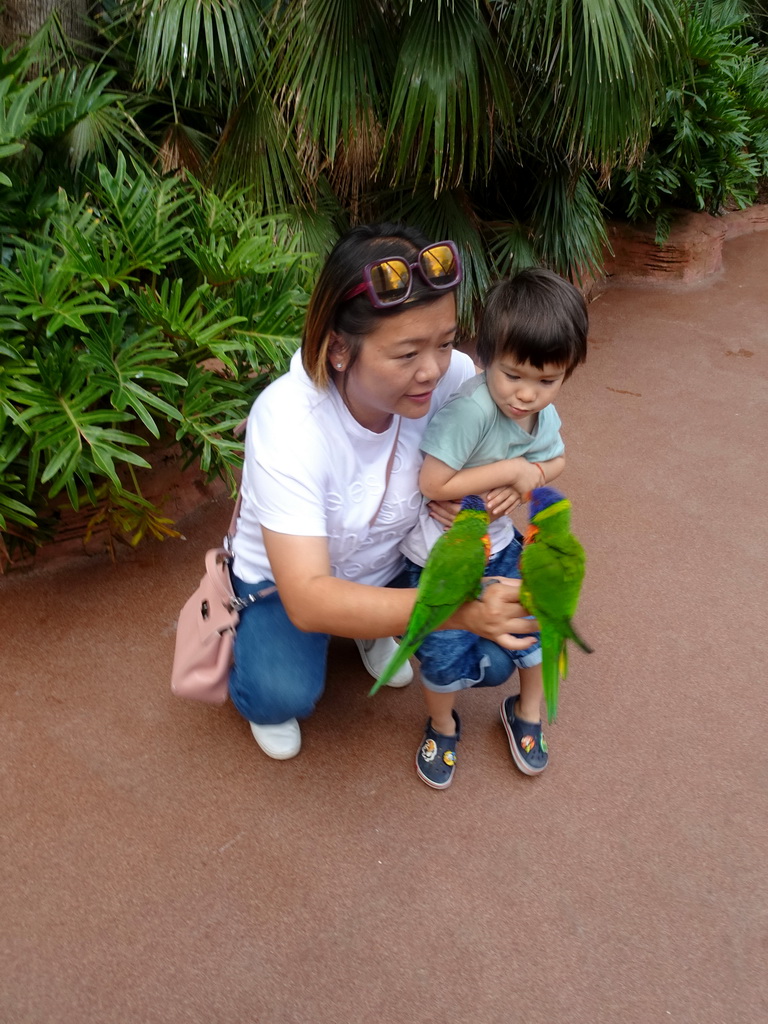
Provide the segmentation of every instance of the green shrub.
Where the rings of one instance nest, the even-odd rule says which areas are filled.
[[[233,486],[241,447],[232,434],[260,388],[284,370],[298,342],[307,294],[308,258],[285,219],[257,217],[241,190],[218,196],[193,179],[162,178],[136,159],[130,168],[121,149],[112,163],[94,162],[91,182],[84,174],[85,151],[65,179],[71,190],[58,186],[49,153],[97,110],[116,128],[122,115],[118,99],[104,96],[105,84],[91,67],[65,79],[71,107],[49,78],[24,81],[30,60],[7,61],[0,51],[0,525],[4,561],[17,544],[34,545],[53,533],[57,504],[94,505],[94,522],[112,508],[111,525],[135,542],[147,532],[172,533],[171,523],[142,496],[142,476],[150,467],[145,455],[150,442],[179,443],[186,463],[196,460],[207,476],[224,475]]]
[[[685,47],[674,79],[668,84],[654,124],[650,143],[642,160],[627,169],[620,186],[611,197],[612,210],[625,213],[631,221],[657,220],[657,240],[662,241],[668,232],[673,207],[719,213],[728,208],[744,208],[755,200],[761,177],[768,173],[768,56],[748,34],[748,24],[741,3],[701,0],[683,5]]]

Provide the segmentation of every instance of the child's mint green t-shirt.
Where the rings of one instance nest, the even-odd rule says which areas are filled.
[[[533,432],[529,434],[518,423],[504,415],[495,404],[488,390],[484,374],[479,374],[464,383],[453,397],[435,415],[428,426],[421,443],[421,449],[455,470],[470,468],[517,457],[524,457],[531,462],[544,462],[563,454],[564,446],[560,433],[561,420],[552,404],[539,412]],[[417,564],[423,565],[430,549],[443,530],[429,515],[424,500],[420,513],[419,522],[401,544],[401,551]],[[503,549],[512,539],[514,528],[508,517],[504,516],[490,525],[489,531],[493,553]]]

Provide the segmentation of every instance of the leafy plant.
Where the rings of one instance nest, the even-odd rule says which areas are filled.
[[[468,330],[489,279],[509,269],[509,257],[544,262],[577,277],[582,268],[598,271],[603,259],[604,224],[598,183],[644,152],[659,90],[679,50],[680,22],[677,0],[531,0],[525,4],[499,0],[416,0],[412,3],[347,0],[305,0],[300,4],[247,0],[199,5],[196,0],[159,0],[150,4],[126,0],[107,31],[131,57],[135,85],[151,88],[173,111],[174,131],[202,124],[216,144],[211,163],[193,172],[223,187],[246,187],[262,213],[287,213],[308,246],[322,255],[348,223],[404,216],[425,230],[438,219],[446,236],[475,241],[465,253],[468,269],[461,297],[462,320]],[[249,29],[234,43],[221,7],[240,12]]]
[[[351,222],[401,218],[460,244],[467,267],[459,298],[462,328],[468,332],[492,278],[527,264],[544,263],[575,279],[602,270],[606,210],[636,219],[655,217],[661,238],[674,205],[711,210],[751,202],[768,169],[768,92],[765,51],[765,3],[716,0],[304,0],[299,4],[257,0],[102,0],[92,22],[91,63],[62,37],[54,20],[12,54],[0,51],[0,522],[8,544],[48,532],[55,501],[84,502],[131,538],[164,525],[143,505],[142,486],[151,445],[170,438],[208,473],[233,478],[240,452],[231,432],[260,388],[284,368],[296,345],[312,269]]]
[[[34,59],[32,47],[16,62],[0,61],[7,74],[0,82],[0,156],[7,179],[0,266],[0,525],[5,560],[20,544],[34,545],[36,535],[47,538],[62,498],[73,508],[93,505],[89,529],[106,523],[111,533],[137,543],[144,535],[173,536],[173,524],[145,498],[142,479],[152,468],[147,454],[153,444],[179,444],[185,464],[197,460],[208,476],[224,475],[233,486],[242,450],[232,431],[245,416],[257,390],[285,369],[298,341],[307,291],[310,260],[285,218],[258,216],[242,189],[218,196],[193,178],[162,178],[141,160],[130,165],[121,150],[110,164],[93,162],[93,178],[85,178],[82,160],[72,172],[81,175],[80,195],[59,186],[39,145],[43,137],[59,147],[84,110],[109,110],[116,119],[123,115],[117,99],[105,99],[105,79],[91,67],[51,79],[23,81]],[[11,226],[9,212],[27,201],[27,217]],[[38,172],[34,184],[27,175],[30,151]],[[63,105],[61,83],[68,83],[71,103]]]
[[[683,4],[685,33],[680,65],[666,86],[644,158],[628,168],[612,199],[612,208],[625,212],[630,220],[657,220],[657,240],[661,242],[668,233],[672,208],[679,207],[717,214],[728,208],[743,208],[755,200],[761,178],[768,173],[768,56],[748,34],[749,22],[743,4],[699,0]]]

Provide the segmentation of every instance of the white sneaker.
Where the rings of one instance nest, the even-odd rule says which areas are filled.
[[[374,639],[355,639],[361,658],[366,669],[374,678],[378,678],[399,646],[392,637]],[[394,675],[387,685],[391,687],[404,687],[412,681],[414,674],[411,664],[407,661]]]
[[[291,759],[299,753],[301,746],[301,738],[300,727],[295,717],[285,722],[275,725],[259,725],[253,722],[249,722],[254,739],[263,751],[270,757],[274,759]]]

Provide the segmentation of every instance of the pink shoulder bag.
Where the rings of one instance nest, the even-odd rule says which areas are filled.
[[[179,615],[176,632],[175,648],[171,678],[171,690],[176,696],[217,705],[225,703],[228,693],[228,679],[233,660],[234,635],[242,609],[262,597],[275,592],[276,587],[270,587],[246,599],[238,598],[233,589],[229,568],[232,559],[231,546],[241,502],[238,495],[224,546],[207,550],[205,561],[205,573],[197,589],[184,605]]]

